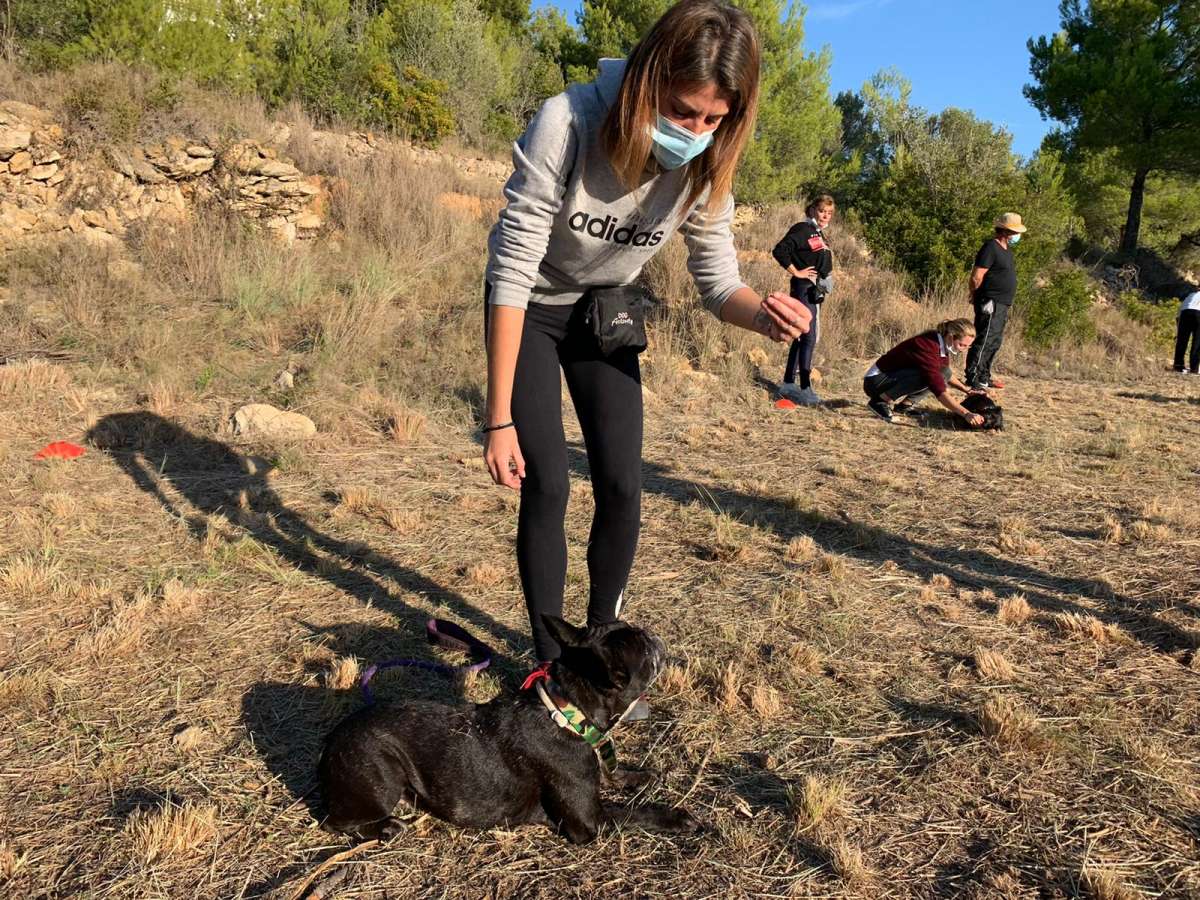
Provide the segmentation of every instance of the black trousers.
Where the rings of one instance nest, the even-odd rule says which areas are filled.
[[[976,337],[968,352],[966,363],[965,380],[969,386],[976,387],[991,383],[992,375],[991,369],[995,356],[1000,349],[1010,307],[1006,304],[995,303],[992,314],[983,312],[981,304],[975,303],[975,321]]]
[[[890,373],[880,373],[864,378],[864,391],[872,401],[884,397],[891,402],[897,402],[906,398],[914,401],[922,398],[931,391],[926,374],[916,368],[903,368]],[[943,376],[948,382],[951,375],[950,368],[942,369]]]
[[[561,651],[542,623],[542,614],[561,615],[567,567],[565,517],[570,491],[568,453],[561,412],[561,376],[565,379],[583,433],[595,505],[587,552],[589,579],[588,625],[602,624],[615,619],[636,551],[640,528],[643,403],[638,354],[626,350],[602,358],[584,321],[586,299],[572,306],[550,306],[531,302],[526,312],[513,386],[512,415],[527,472],[521,488],[516,547],[519,572],[538,661],[551,660]]]
[[[1189,341],[1191,342],[1191,350],[1188,362],[1188,367],[1193,374],[1200,373],[1200,310],[1189,310],[1181,311],[1179,318],[1174,359],[1174,367],[1176,371],[1184,371],[1184,361]]]

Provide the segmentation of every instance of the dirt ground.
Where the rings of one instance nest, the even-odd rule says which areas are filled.
[[[706,836],[680,839],[609,829],[591,846],[573,847],[542,828],[466,832],[426,818],[389,844],[352,855],[335,897],[791,897],[1200,898],[1200,380],[1170,376],[1118,385],[1015,378],[1001,396],[1009,429],[996,435],[954,432],[935,408],[889,427],[869,416],[856,383],[865,364],[832,373],[819,388],[837,407],[776,412],[765,391],[750,405],[723,400],[719,381],[698,374],[675,395],[648,398],[643,532],[626,614],[664,637],[675,661],[655,689],[652,718],[619,734],[621,758],[664,773],[643,799],[684,805],[712,827]],[[386,672],[376,683],[381,697],[487,698],[515,688],[531,660],[513,553],[516,497],[490,485],[471,433],[434,422],[406,444],[367,434],[322,434],[304,446],[265,449],[229,436],[220,405],[125,396],[100,374],[67,365],[0,367],[0,749],[0,882],[7,897],[292,897],[322,860],[349,845],[316,827],[314,769],[324,733],[361,701],[353,680],[360,665],[397,656],[437,657],[421,637],[429,615],[455,620],[500,650],[499,662],[472,682],[452,684],[426,672]],[[579,434],[569,416],[573,472],[567,617],[581,618],[590,498]],[[73,462],[32,460],[39,446],[58,438],[83,441],[89,452]]]

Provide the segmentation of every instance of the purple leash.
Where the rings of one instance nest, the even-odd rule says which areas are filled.
[[[376,673],[383,669],[403,667],[417,668],[452,677],[459,672],[478,672],[488,667],[494,654],[490,647],[453,622],[437,619],[429,619],[426,625],[426,636],[429,644],[469,654],[475,661],[465,666],[454,666],[430,661],[413,659],[396,659],[373,664],[364,671],[360,679],[360,684],[368,707],[375,702],[369,683]]]

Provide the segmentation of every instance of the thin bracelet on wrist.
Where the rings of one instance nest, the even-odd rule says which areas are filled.
[[[514,422],[510,421],[505,423],[489,426],[485,426],[480,430],[484,433],[487,433],[504,429],[514,427]]]

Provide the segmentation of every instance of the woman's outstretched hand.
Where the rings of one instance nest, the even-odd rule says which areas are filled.
[[[525,475],[525,463],[519,445],[515,427],[511,427],[485,433],[484,438],[484,459],[489,472],[495,483],[519,491]]]
[[[809,331],[812,316],[808,309],[798,300],[782,292],[772,292],[765,297],[755,318],[760,332],[772,340],[779,342],[792,340]]]

